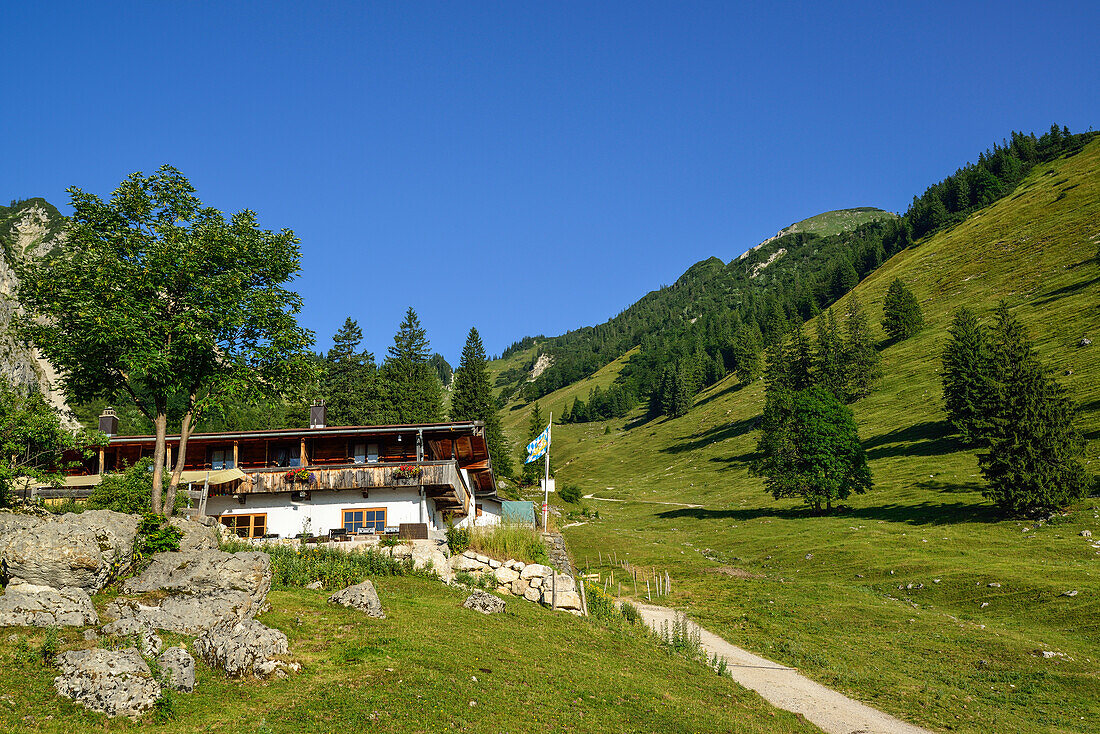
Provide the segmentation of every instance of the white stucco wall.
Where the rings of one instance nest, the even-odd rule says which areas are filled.
[[[500,524],[502,517],[502,505],[498,502],[488,499],[479,500],[479,506],[482,511],[482,515],[478,517],[476,522],[477,526],[490,526]]]
[[[248,494],[244,506],[232,497],[209,497],[207,505],[207,515],[214,516],[266,513],[267,533],[276,533],[283,537],[292,537],[302,532],[308,518],[308,531],[314,535],[323,535],[333,529],[342,527],[342,509],[387,509],[386,525],[395,527],[403,523],[427,522],[430,529],[443,529],[442,518],[431,499],[421,500],[416,487],[401,487],[391,489],[371,489],[369,498],[363,498],[360,490],[337,490],[312,491],[310,501],[292,502],[290,493]]]

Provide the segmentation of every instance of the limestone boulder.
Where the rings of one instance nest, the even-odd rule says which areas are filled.
[[[385,618],[384,611],[376,590],[371,580],[366,580],[361,583],[346,588],[331,595],[327,601],[330,603],[359,610],[374,618]]]
[[[528,585],[527,581],[517,577],[510,586],[511,593],[517,596],[524,596],[528,589]]]
[[[123,618],[107,624],[102,629],[103,633],[114,636],[124,636],[133,637],[136,641],[138,648],[143,656],[150,657],[157,655],[162,650],[162,641],[151,626],[134,618]]]
[[[60,695],[74,699],[86,708],[114,717],[122,715],[136,720],[153,707],[161,692],[160,686],[153,677],[148,666],[135,648],[120,651],[97,649],[62,652],[53,659],[61,674],[54,679],[54,686]]]
[[[216,528],[185,517],[174,516],[169,522],[172,526],[181,530],[183,534],[180,540],[180,551],[186,551],[209,550],[218,548],[220,534]]]
[[[157,662],[162,672],[164,684],[173,689],[184,692],[190,692],[194,690],[195,684],[195,659],[182,647],[175,646],[168,648],[157,658]]]
[[[573,592],[577,590],[575,581],[571,576],[559,574],[555,574],[553,584],[547,583],[544,585],[554,585],[559,593],[564,592]]]
[[[274,676],[285,677],[289,672],[301,669],[297,663],[289,661],[289,645],[286,635],[278,630],[270,628],[255,620],[250,619],[238,622],[224,622],[208,630],[196,638],[193,645],[196,654],[210,666],[222,670],[230,677],[253,676],[263,678]]]
[[[5,581],[18,577],[29,583],[57,588],[78,587],[91,594],[98,592],[111,580],[129,569],[133,559],[133,548],[140,521],[139,517],[106,510],[95,510],[49,517],[34,517],[0,512],[0,575]]]
[[[541,600],[543,604],[549,606],[553,605],[557,608],[570,609],[581,609],[580,595],[575,591],[564,591],[559,588],[555,595],[549,586],[544,584],[542,588],[542,595]]]
[[[98,616],[87,592],[77,587],[65,587],[60,589],[34,584],[24,583],[21,579],[17,579],[5,589],[0,598],[0,626],[28,626],[42,627],[65,626],[87,626],[99,624]]]
[[[463,605],[466,608],[486,614],[500,613],[504,611],[507,603],[502,599],[492,594],[480,590],[476,590],[467,598]]]
[[[528,587],[523,594],[523,598],[532,602],[539,602],[541,599],[541,593],[540,589],[533,587]]]
[[[544,578],[553,574],[553,569],[548,566],[540,564],[527,564],[520,572],[520,577],[529,580],[533,578]]]
[[[451,570],[456,573],[461,572],[479,572],[486,569],[486,565],[476,560],[476,558],[471,558],[465,555],[451,557],[450,564]]]
[[[498,584],[505,585],[509,584],[519,579],[520,574],[513,569],[501,565],[492,572]]]
[[[123,583],[122,590],[124,594],[109,605],[107,613],[116,619],[133,618],[152,627],[195,636],[225,621],[240,621],[249,619],[262,609],[271,584],[270,556],[261,552],[241,552],[232,554],[216,550],[193,550],[158,554],[143,573]]]

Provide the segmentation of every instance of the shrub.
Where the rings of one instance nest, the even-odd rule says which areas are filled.
[[[626,621],[633,625],[641,624],[643,620],[640,613],[636,606],[632,603],[627,601],[623,601],[620,606],[620,612]]]
[[[457,555],[466,551],[470,546],[470,532],[468,528],[458,528],[454,526],[453,521],[449,521],[447,525],[446,536],[448,546],[452,554]]]
[[[59,649],[59,638],[58,629],[54,627],[49,627],[46,632],[42,642],[39,648],[39,657],[44,665],[50,665],[57,654]]]
[[[492,557],[503,559],[514,559],[529,563],[546,563],[549,559],[548,551],[538,532],[530,526],[518,523],[503,522],[496,525],[484,527],[476,527],[469,531],[469,547]]]
[[[582,492],[580,488],[575,485],[564,485],[558,492],[560,498],[565,502],[572,504],[576,504],[582,497]]]
[[[135,566],[140,568],[144,561],[161,552],[178,551],[180,540],[183,535],[183,531],[175,526],[170,525],[164,515],[148,513],[144,515],[135,540],[134,554],[135,558]]]
[[[152,476],[151,471],[152,459],[147,457],[139,461],[121,473],[104,475],[101,483],[94,488],[86,503],[86,509],[106,509],[129,514],[142,514],[150,511],[151,505]],[[178,492],[176,500],[176,508],[186,505],[186,492]],[[164,478],[164,486],[167,487],[170,474],[166,472]]]

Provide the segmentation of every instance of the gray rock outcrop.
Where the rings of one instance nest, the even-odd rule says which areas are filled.
[[[476,589],[465,601],[463,607],[486,614],[500,613],[504,612],[507,603],[502,599],[494,595]]]
[[[174,646],[166,649],[157,659],[157,663],[161,669],[164,684],[173,689],[184,692],[190,692],[194,690],[195,684],[195,659],[182,647]]]
[[[0,626],[32,626],[41,627],[64,626],[88,626],[98,624],[98,617],[89,596],[83,589],[76,587],[57,589],[47,586],[24,583],[19,579],[12,582],[0,597]]]
[[[162,646],[162,641],[153,629],[147,624],[134,618],[123,618],[107,624],[102,629],[103,633],[115,636],[131,636],[135,638],[138,648],[143,656],[150,657],[160,653]]]
[[[132,648],[120,651],[97,649],[62,652],[53,659],[61,674],[53,680],[59,694],[74,699],[86,708],[111,716],[126,716],[135,720],[153,707],[160,694],[160,685],[153,679],[150,669],[137,650]]]
[[[297,671],[301,666],[288,660],[289,648],[287,637],[281,631],[269,628],[254,619],[238,622],[224,622],[207,631],[195,639],[194,646],[197,655],[212,667],[223,670],[229,677],[242,677],[250,675],[265,678],[275,675],[284,676],[291,671]]]
[[[126,597],[121,597],[110,604],[106,613],[117,619],[134,618],[152,627],[192,635],[198,634],[226,621],[236,622],[249,619],[261,610],[271,584],[270,556],[261,552],[241,552],[233,554],[215,550],[193,550],[158,554],[145,572],[123,583],[122,590]]]
[[[185,517],[174,516],[168,521],[171,525],[183,531],[183,535],[180,540],[180,551],[191,551],[217,549],[219,541],[219,532],[214,527],[200,523]]]
[[[385,614],[376,590],[371,580],[366,580],[361,583],[346,588],[333,594],[329,597],[328,602],[334,604],[363,611],[369,616],[377,618],[385,618]]]
[[[0,513],[0,574],[4,579],[21,578],[27,582],[57,588],[80,587],[90,594],[98,592],[112,579],[129,569],[132,561],[132,552],[140,521],[139,517],[106,510],[93,510],[45,518]]]

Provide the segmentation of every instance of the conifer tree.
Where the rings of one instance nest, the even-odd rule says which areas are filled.
[[[880,374],[880,356],[877,352],[866,315],[857,296],[853,293],[847,304],[847,318],[846,323],[847,339],[843,346],[845,382],[845,395],[849,401],[864,397],[870,393],[873,384]]]
[[[968,444],[977,445],[982,443],[984,416],[990,411],[989,404],[991,397],[990,353],[987,334],[979,323],[975,312],[961,306],[955,313],[949,331],[950,337],[942,356],[942,378],[943,392],[948,419]]]
[[[451,408],[451,418],[457,420],[484,420],[488,447],[495,473],[499,476],[512,476],[511,458],[508,452],[508,445],[499,419],[486,364],[487,358],[484,347],[476,328],[471,328],[463,349],[458,369],[454,374]]]
[[[814,359],[814,368],[815,382],[843,400],[845,396],[844,346],[838,332],[835,316],[832,309],[828,309],[824,315],[819,317],[816,323],[817,341]]]
[[[741,384],[748,384],[760,376],[761,370],[760,340],[756,336],[752,328],[742,327],[736,335],[733,348],[734,352],[735,371]]]
[[[377,372],[373,354],[359,349],[363,335],[356,321],[349,317],[333,337],[333,345],[324,358],[324,372],[321,382],[321,391],[326,400],[328,424],[336,426],[363,425],[382,422],[385,414],[380,397]]]
[[[438,422],[443,413],[442,385],[433,367],[429,364],[430,350],[425,330],[413,308],[409,307],[391,346],[382,369],[394,421],[400,423]]]
[[[859,281],[859,276],[852,263],[846,257],[839,262],[835,264],[829,284],[831,294],[833,299],[839,299],[855,287]]]
[[[919,304],[916,298],[900,279],[896,278],[889,287],[884,302],[884,313],[882,321],[883,329],[892,340],[899,341],[905,340],[917,333],[923,326],[923,315]]]
[[[686,376],[683,369],[676,370],[670,406],[668,413],[671,417],[680,417],[688,413],[693,403],[691,390]]]
[[[997,310],[991,349],[993,407],[988,422],[988,451],[979,455],[980,469],[989,486],[982,492],[1003,510],[1016,515],[1031,515],[1059,508],[1084,495],[1088,483],[1081,459],[1085,441],[1072,425],[1076,408],[1060,384],[1048,375],[1035,354],[1027,333],[1002,300]]]

